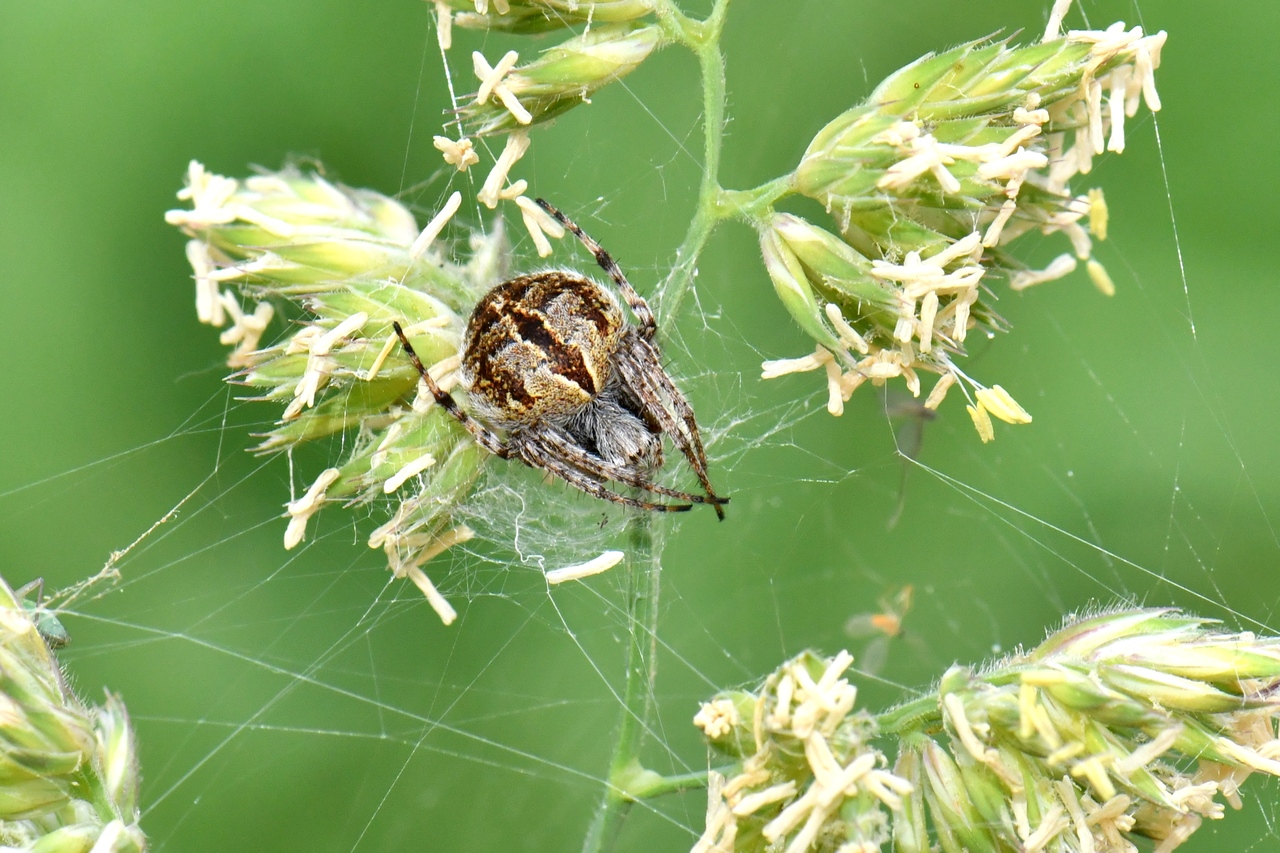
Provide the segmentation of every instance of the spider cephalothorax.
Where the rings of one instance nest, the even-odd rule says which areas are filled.
[[[618,286],[640,325],[629,325],[614,294],[577,272],[554,270],[517,277],[495,287],[478,302],[469,319],[464,339],[460,378],[477,421],[433,381],[396,323],[404,348],[438,403],[458,419],[485,449],[503,458],[514,458],[544,470],[597,497],[649,510],[684,511],[694,503],[710,503],[722,519],[726,499],[716,495],[708,478],[706,457],[692,409],[663,368],[653,339],[657,328],[651,311],[606,251],[557,210],[539,199],[539,203],[582,241]],[[706,495],[698,495],[658,486],[651,480],[662,463],[662,436],[667,435],[689,462]],[[620,495],[605,485],[611,481],[690,503],[658,503]]]

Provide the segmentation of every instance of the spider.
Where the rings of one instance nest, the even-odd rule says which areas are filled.
[[[609,254],[560,211],[541,199],[536,202],[577,237],[616,284],[639,324],[626,322],[616,296],[592,280],[573,271],[552,270],[519,276],[496,286],[480,299],[467,322],[459,377],[476,418],[467,412],[429,375],[398,322],[393,325],[406,354],[439,405],[462,424],[482,447],[503,459],[515,459],[542,470],[595,497],[644,510],[671,512],[691,510],[693,504],[710,504],[722,521],[728,498],[717,496],[708,477],[706,455],[692,408],[662,366],[654,338],[657,328],[654,314]],[[652,482],[663,463],[662,435],[667,435],[688,461],[706,495],[685,493]],[[681,502],[667,503],[626,496],[607,487],[611,481]]]

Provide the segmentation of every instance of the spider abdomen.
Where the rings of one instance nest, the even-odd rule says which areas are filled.
[[[515,278],[499,285],[484,295],[472,312],[464,338],[461,377],[474,406],[483,417],[501,428],[511,429],[540,422],[564,422],[574,417],[602,391],[611,377],[611,361],[626,328],[621,309],[613,295],[585,277],[565,271],[547,271]]]

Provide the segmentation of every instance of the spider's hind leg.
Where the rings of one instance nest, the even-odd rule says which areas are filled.
[[[692,509],[692,504],[666,504],[640,500],[619,494],[610,489],[591,474],[562,457],[551,447],[536,439],[513,439],[513,454],[532,467],[547,471],[572,486],[594,497],[643,510],[666,512],[684,512]]]
[[[589,452],[572,441],[569,437],[557,432],[545,431],[538,434],[536,441],[542,450],[592,478],[601,481],[611,480],[660,495],[699,504],[715,504],[717,499],[668,488],[652,482],[646,473],[625,465],[612,463]]]

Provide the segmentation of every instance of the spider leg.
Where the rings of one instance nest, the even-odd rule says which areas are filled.
[[[496,434],[479,423],[463,410],[449,393],[440,388],[423,364],[413,348],[398,321],[393,321],[393,327],[407,356],[418,372],[436,401],[445,411],[461,423],[474,438],[479,445],[491,453],[505,459],[510,456],[510,446]]]
[[[656,331],[656,321],[651,309],[630,283],[616,262],[609,253],[562,212],[543,199],[539,198],[535,202],[581,241],[584,246],[594,255],[598,264],[611,278],[618,287],[639,322],[640,334],[647,341],[653,339]]]
[[[612,480],[657,494],[699,504],[717,504],[727,502],[727,499],[693,494],[665,487],[652,483],[636,472],[623,466],[613,464],[585,450],[558,431],[539,433],[538,441],[563,460],[601,480]]]
[[[588,474],[560,456],[554,448],[536,439],[523,437],[513,440],[513,454],[532,467],[544,470],[560,478],[570,485],[594,497],[648,511],[675,512],[689,511],[693,504],[664,504],[640,500],[616,493]]]
[[[627,386],[640,390],[641,404],[646,411],[672,439],[689,463],[721,520],[724,516],[722,506],[728,499],[717,496],[709,479],[705,453],[691,407],[663,370],[656,353],[648,342],[637,338],[631,345],[624,344],[625,356],[616,360]],[[664,394],[680,416],[682,423],[661,403]]]
[[[692,446],[698,458],[700,467],[705,471],[707,467],[707,459],[694,413],[688,401],[670,379],[662,365],[656,350],[651,344],[646,342],[633,348],[637,353],[642,364],[647,370],[647,374],[655,379],[658,386],[667,396],[673,408],[686,425]]]

